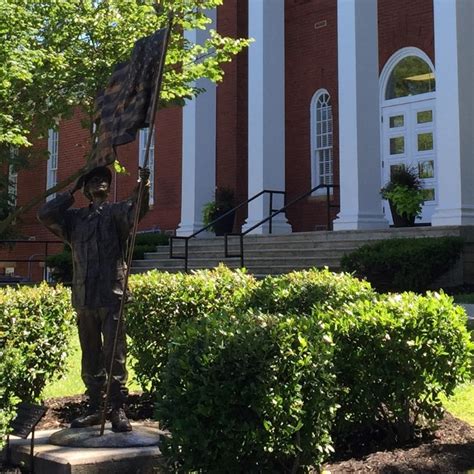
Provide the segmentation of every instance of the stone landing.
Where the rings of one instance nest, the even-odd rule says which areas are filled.
[[[59,430],[48,430],[35,432],[34,465],[34,474],[156,474],[166,472],[163,459],[158,445],[141,447],[75,447],[52,445],[49,438],[56,433],[56,437]],[[30,470],[30,439],[22,440],[11,436],[10,443],[10,458],[13,465],[20,466]],[[134,430],[138,431],[142,430],[150,432],[151,427],[132,423]],[[157,439],[164,434],[155,427]]]

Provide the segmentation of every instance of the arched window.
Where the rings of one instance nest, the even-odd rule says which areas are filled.
[[[419,57],[414,55],[405,57],[398,62],[390,73],[385,91],[385,100],[411,96],[433,92],[436,90],[436,84],[434,74],[429,64]]]
[[[312,187],[322,184],[333,184],[333,129],[332,108],[329,94],[326,89],[321,89],[314,94],[311,103],[311,157]],[[323,188],[320,192],[326,192]]]

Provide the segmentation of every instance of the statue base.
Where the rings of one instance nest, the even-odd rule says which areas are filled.
[[[49,443],[54,445],[70,447],[91,448],[126,448],[155,446],[159,444],[161,432],[157,429],[158,428],[140,425],[134,425],[132,431],[120,433],[112,432],[110,423],[106,423],[104,433],[100,437],[100,425],[84,428],[69,428],[58,431],[51,435],[49,439]]]

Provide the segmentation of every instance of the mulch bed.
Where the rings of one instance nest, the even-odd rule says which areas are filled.
[[[446,413],[432,439],[417,444],[391,450],[378,451],[363,455],[354,454],[352,458],[335,460],[325,465],[324,469],[333,473],[381,473],[385,474],[408,473],[462,473],[474,469],[474,427]],[[48,412],[39,424],[38,429],[49,429],[65,427],[85,409],[85,399],[80,396],[74,396],[47,400]],[[133,393],[129,398],[128,415],[133,420],[150,420],[153,416],[153,404],[149,398]]]

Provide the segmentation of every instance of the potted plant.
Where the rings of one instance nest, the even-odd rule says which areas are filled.
[[[231,210],[235,207],[235,199],[233,190],[225,187],[216,187],[215,200],[209,202],[204,205],[202,214],[203,218],[203,222],[206,226],[219,217]],[[215,232],[217,236],[232,232],[235,216],[235,210],[217,222],[210,227],[210,230]]]
[[[392,170],[390,181],[381,189],[381,194],[384,199],[388,200],[393,219],[394,227],[400,227],[413,226],[416,218],[420,218],[422,207],[424,200],[422,186],[416,168],[412,167],[399,166]]]

